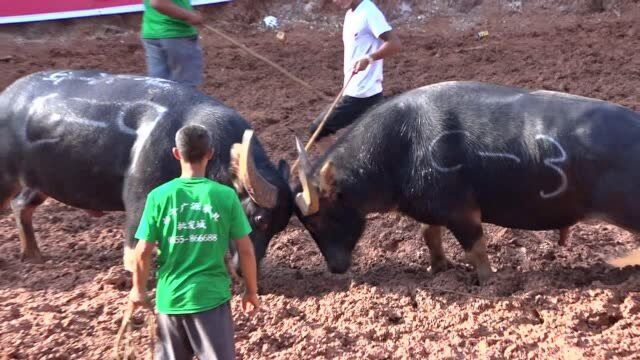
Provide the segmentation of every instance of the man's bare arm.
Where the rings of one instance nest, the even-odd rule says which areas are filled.
[[[146,241],[138,241],[135,250],[135,266],[133,274],[133,284],[129,299],[136,305],[145,305],[147,301],[146,296],[147,286],[149,275],[151,269],[152,255],[153,250],[155,247],[155,243]]]
[[[380,35],[380,39],[382,39],[383,43],[379,49],[375,52],[369,55],[375,60],[378,60],[386,58],[400,52],[402,48],[402,44],[400,39],[392,29]]]
[[[246,304],[251,303],[253,306],[251,313],[252,314],[258,309],[260,305],[257,293],[258,293],[257,276],[257,266],[254,252],[254,248],[249,236],[245,236],[235,241],[238,253],[240,263],[240,267],[245,284],[245,293],[242,302],[243,311],[247,310]]]
[[[353,72],[357,73],[364,70],[374,61],[384,59],[401,51],[402,45],[400,40],[393,30],[390,30],[380,35],[380,39],[382,39],[383,43],[378,50],[370,54],[366,57],[355,62],[353,66]]]

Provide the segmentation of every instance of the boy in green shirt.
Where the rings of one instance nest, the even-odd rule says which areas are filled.
[[[171,80],[192,86],[197,88],[203,81],[203,54],[198,42],[198,34],[194,25],[202,24],[203,18],[199,12],[193,10],[189,0],[144,0],[144,9],[141,34],[149,76]]]
[[[158,314],[158,341],[155,359],[191,359],[194,354],[200,359],[233,359],[235,355],[232,318],[229,302],[231,298],[230,279],[224,261],[224,254],[228,249],[229,241],[235,241],[246,286],[246,290],[242,300],[242,307],[245,312],[249,303],[253,306],[252,315],[258,308],[256,262],[252,243],[248,235],[251,229],[235,191],[205,177],[205,169],[213,154],[210,134],[202,125],[191,125],[181,128],[176,135],[176,145],[173,149],[173,156],[181,162],[182,176],[153,189],[148,195],[141,221],[135,236],[139,241],[135,250],[136,266],[133,275],[133,287],[130,294],[130,301],[136,306],[147,304],[146,289],[151,263],[152,249],[158,247],[157,270],[156,303]]]

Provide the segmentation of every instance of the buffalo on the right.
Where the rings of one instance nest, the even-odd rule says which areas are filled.
[[[482,284],[492,275],[482,223],[492,223],[503,227],[536,230],[564,229],[582,220],[597,219],[635,232],[640,231],[640,114],[617,104],[553,91],[529,90],[477,82],[454,81],[434,84],[410,91],[386,101],[367,112],[315,163],[311,164],[300,142],[296,138],[300,164],[299,171],[300,184],[296,186],[296,213],[317,244],[332,272],[345,272],[351,264],[352,251],[363,232],[368,212],[398,211],[424,224],[421,231],[431,254],[432,271],[441,271],[449,266],[441,241],[442,227],[449,229],[463,248]]]

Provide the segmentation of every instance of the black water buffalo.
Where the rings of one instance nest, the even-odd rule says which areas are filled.
[[[41,255],[34,237],[31,218],[34,209],[48,197],[95,214],[104,211],[126,210],[125,266],[131,267],[127,257],[135,242],[133,238],[148,192],[155,187],[179,175],[180,167],[171,154],[175,134],[180,127],[190,124],[201,124],[209,130],[213,138],[215,154],[207,169],[208,177],[224,184],[235,185],[254,231],[251,235],[258,260],[263,257],[270,239],[285,227],[293,211],[293,199],[288,183],[288,166],[282,160],[276,170],[257,140],[252,138],[249,124],[234,110],[194,89],[167,80],[127,75],[114,75],[93,71],[53,71],[36,73],[18,80],[0,95],[0,209],[10,201],[18,223],[23,257],[41,261]],[[232,158],[231,150],[235,143],[235,153]]]
[[[368,112],[315,164],[311,165],[299,143],[301,184],[296,189],[297,214],[318,245],[332,272],[345,272],[350,265],[352,251],[363,231],[366,213],[397,210],[424,224],[423,235],[431,254],[432,269],[438,271],[448,265],[441,243],[441,227],[448,228],[463,247],[481,282],[487,279],[492,271],[487,257],[482,222],[492,223],[505,227],[535,230],[563,229],[584,219],[596,218],[633,231],[640,231],[640,189],[640,114],[613,103],[551,91],[532,91],[475,82],[444,82],[413,90],[389,100]]]

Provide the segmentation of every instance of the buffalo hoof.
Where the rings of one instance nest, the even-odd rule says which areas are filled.
[[[487,284],[493,276],[493,272],[491,271],[478,271],[477,275],[478,283],[481,286],[483,286]]]
[[[89,216],[98,218],[104,216],[105,214],[105,212],[96,210],[84,210]]]
[[[34,264],[41,264],[45,262],[44,258],[39,251],[33,251],[31,252],[27,252],[21,253],[20,257],[20,261]]]
[[[453,268],[453,264],[446,259],[441,259],[443,260],[436,261],[432,261],[431,269],[431,273],[434,274],[440,273],[450,269]]]
[[[567,245],[570,237],[570,232],[569,227],[567,227],[559,229],[559,234],[558,243],[560,246],[564,246]]]

